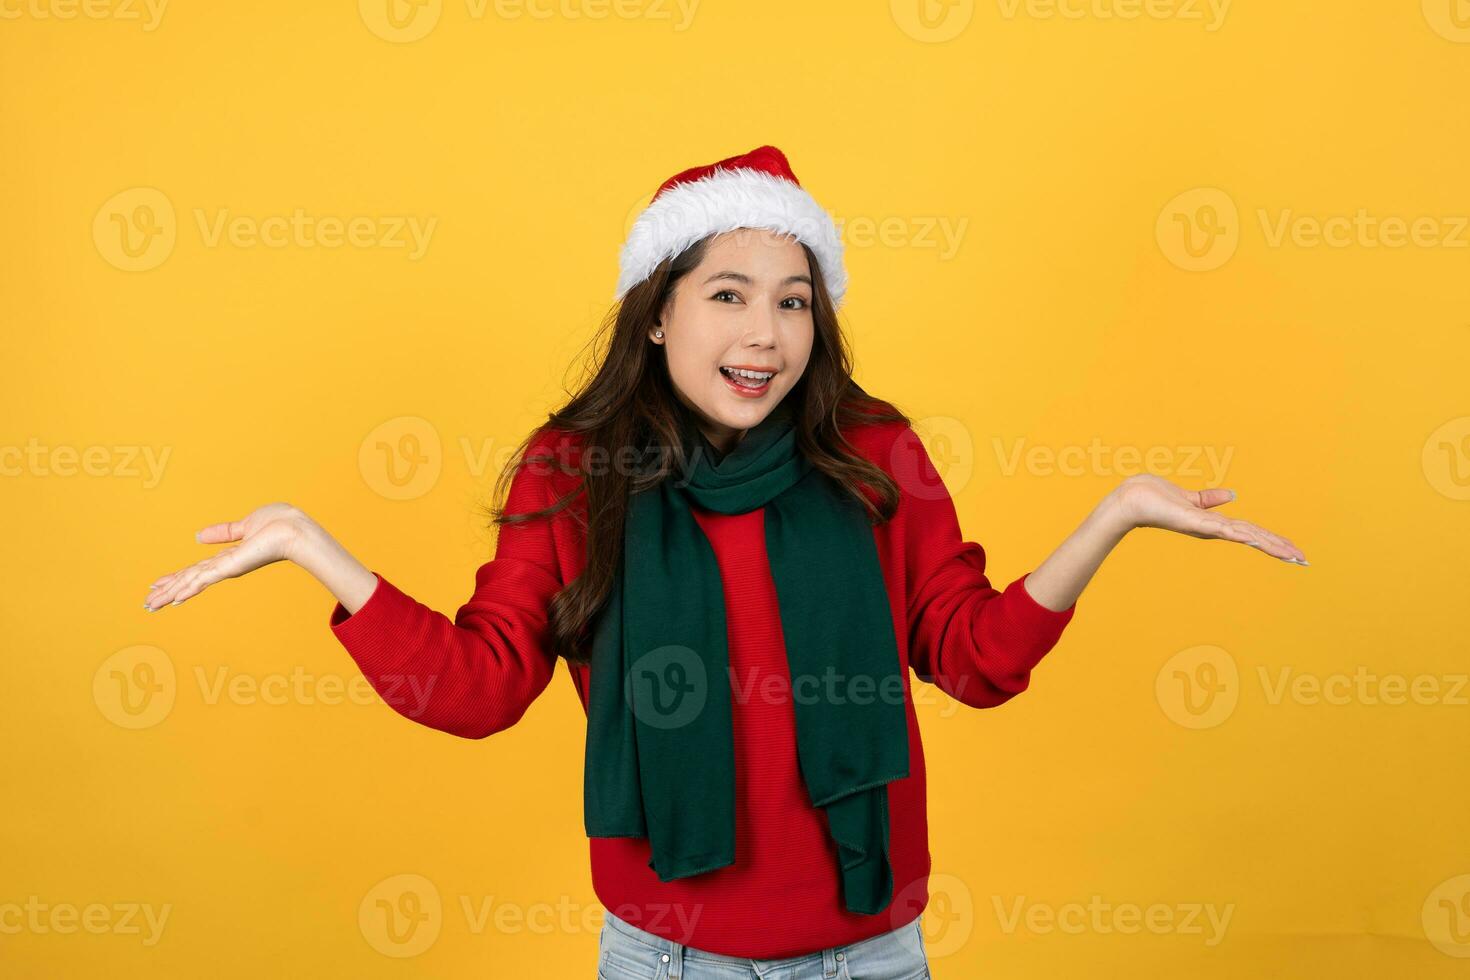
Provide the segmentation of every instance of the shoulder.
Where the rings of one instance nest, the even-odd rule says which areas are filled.
[[[527,439],[525,455],[526,459],[549,456],[558,459],[575,459],[579,457],[584,443],[582,434],[560,428],[547,421],[537,427]]]
[[[580,464],[584,443],[584,435],[557,427],[547,422],[538,426],[528,437],[521,456],[513,461],[514,469],[510,492],[512,497],[536,501],[540,507],[576,489],[581,482]]]
[[[868,400],[856,403],[848,416],[838,427],[841,438],[861,456],[879,467],[892,476],[900,459],[912,452],[912,444],[917,442],[917,436],[906,416],[891,403],[869,396]]]
[[[857,454],[880,469],[894,484],[898,493],[899,511],[914,514],[924,513],[937,506],[953,506],[951,497],[942,475],[924,440],[907,417],[889,403],[874,399],[878,407],[862,414],[851,424],[839,427],[845,440]]]

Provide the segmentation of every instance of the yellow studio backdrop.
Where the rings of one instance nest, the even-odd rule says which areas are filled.
[[[852,285],[844,312],[862,385],[912,414],[998,587],[1036,566],[1119,480],[1136,471],[1239,492],[1223,510],[1292,537],[1312,561],[1302,569],[1238,546],[1145,529],[1128,536],[1083,595],[1074,622],[1020,697],[994,712],[971,709],[916,681],[930,776],[931,902],[924,921],[936,977],[1454,977],[1470,969],[1465,554],[1470,503],[1469,348],[1470,11],[1462,0],[1359,4],[1206,0],[900,0],[828,5],[720,0],[443,0],[227,4],[156,0],[0,0],[0,316],[3,320],[3,751],[0,755],[0,976],[591,976],[603,912],[591,889],[581,805],[585,721],[564,664],[520,724],[485,741],[464,741],[409,722],[378,701],[327,627],[333,599],[301,569],[280,563],[153,615],[140,608],[150,581],[211,553],[192,533],[276,499],[300,505],[361,559],[428,605],[452,616],[494,544],[478,513],[511,449],[578,378],[574,364],[610,300],[624,230],[659,182],[675,171],[773,142],[843,227]]]

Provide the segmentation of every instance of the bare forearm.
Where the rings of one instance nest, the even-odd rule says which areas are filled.
[[[1054,611],[1063,611],[1074,604],[1103,561],[1132,527],[1121,511],[1116,493],[1109,493],[1087,517],[1025,580],[1024,588],[1039,604]]]
[[[377,584],[376,576],[318,524],[308,520],[302,527],[298,538],[293,542],[289,555],[290,560],[302,567],[326,587],[349,613],[354,613],[364,605],[372,594]]]

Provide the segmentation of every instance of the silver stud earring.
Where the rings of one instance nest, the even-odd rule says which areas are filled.
[[[654,332],[656,338],[662,338],[664,334],[663,330],[658,330]]]

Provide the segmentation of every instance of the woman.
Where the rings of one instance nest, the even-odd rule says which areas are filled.
[[[306,514],[282,502],[198,532],[199,541],[235,545],[154,583],[146,607],[181,603],[216,582],[282,559],[302,565],[336,597],[329,626],[385,700],[417,723],[476,739],[513,726],[565,658],[588,721],[583,805],[595,892],[607,910],[598,959],[600,977],[927,977],[921,920],[929,871],[923,755],[907,669],[971,707],[994,707],[1026,689],[1032,668],[1054,646],[1101,561],[1130,529],[1147,526],[1246,543],[1280,559],[1306,564],[1299,548],[1269,531],[1211,510],[1235,496],[1225,489],[1185,490],[1152,475],[1124,480],[1036,570],[997,591],[984,575],[984,549],[962,538],[951,498],[903,413],[858,388],[836,316],[846,285],[839,233],[773,146],[670,177],[640,216],[624,246],[610,337],[594,378],[524,442],[496,492],[506,491],[495,558],[478,569],[474,593],[452,621],[414,600],[357,560]]]

